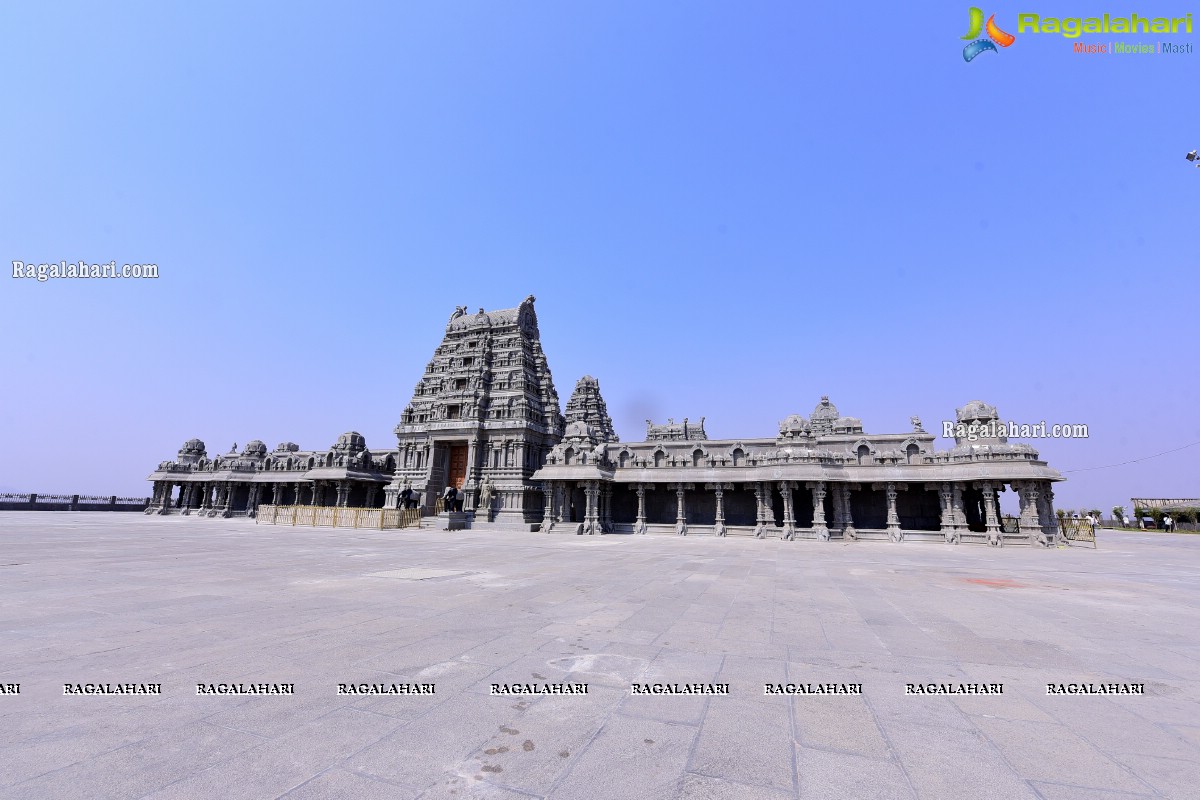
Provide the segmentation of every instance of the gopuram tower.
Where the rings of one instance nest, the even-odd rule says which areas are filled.
[[[563,437],[564,421],[550,370],[541,346],[533,295],[528,297],[516,308],[470,314],[460,305],[449,319],[442,342],[436,349],[395,429],[399,450],[394,478],[386,490],[386,507],[396,508],[401,491],[408,485],[430,512],[447,485],[454,484],[464,501],[464,509],[501,523],[526,524],[541,520],[543,494],[530,477],[542,464],[544,455]],[[482,496],[488,508],[476,508]]]

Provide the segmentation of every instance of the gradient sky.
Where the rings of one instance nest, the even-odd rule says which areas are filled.
[[[705,418],[710,437],[771,437],[786,414],[809,413],[824,393],[870,432],[905,431],[914,413],[932,430],[972,398],[996,404],[1003,419],[1089,424],[1090,439],[1031,441],[1069,480],[1056,490],[1060,508],[1128,506],[1130,496],[1200,497],[1200,446],[1119,468],[1087,470],[1200,442],[1197,300],[1200,173],[1182,157],[1200,144],[1200,56],[1082,56],[1060,35],[1020,35],[1012,47],[963,62],[968,3],[880,4],[560,2],[177,4],[7,4],[0,13],[4,122],[0,127],[0,253],[6,261],[158,263],[159,280],[23,281],[0,275],[0,330],[6,343],[0,439],[0,490],[149,495],[146,475],[194,435],[215,455],[254,438],[323,449],[352,428],[383,449],[455,306],[506,308],[535,293],[544,347],[564,404],[579,376],[596,375],[622,440],[641,440],[646,418]],[[1016,34],[1016,13],[1181,15],[1194,9],[1175,1],[1030,3],[983,9]],[[1142,36],[1084,37],[1079,41],[1154,41]],[[1168,38],[1200,45],[1200,32]]]

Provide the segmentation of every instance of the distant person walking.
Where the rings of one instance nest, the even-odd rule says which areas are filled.
[[[1162,519],[1164,530],[1167,532],[1174,532],[1174,521],[1172,517],[1168,514],[1164,514]]]

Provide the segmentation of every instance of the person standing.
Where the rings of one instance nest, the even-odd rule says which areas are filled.
[[[1174,521],[1172,517],[1168,514],[1164,514],[1162,519],[1163,523],[1164,530],[1167,532],[1174,532]]]

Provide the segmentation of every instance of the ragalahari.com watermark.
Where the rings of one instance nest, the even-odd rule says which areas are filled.
[[[29,263],[13,260],[13,278],[36,279],[39,283],[53,279],[137,278],[159,278],[159,269],[157,264],[124,264],[120,267],[115,260],[107,263],[68,262],[64,261],[53,263]]]
[[[1089,438],[1089,433],[1087,424],[1056,424],[1050,425],[1044,420],[1035,424],[1008,422],[993,420],[986,422],[974,422],[970,423],[942,421],[942,437],[976,441],[980,439],[1007,438]]]

